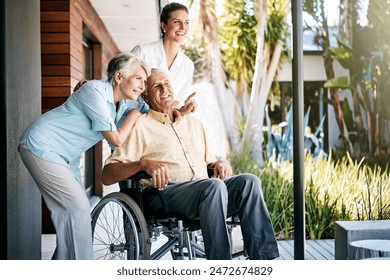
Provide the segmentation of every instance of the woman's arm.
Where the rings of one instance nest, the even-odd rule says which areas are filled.
[[[119,128],[115,131],[102,131],[102,133],[105,139],[111,144],[117,147],[120,147],[131,132],[132,129],[137,119],[141,114],[139,111],[134,109],[130,111]]]

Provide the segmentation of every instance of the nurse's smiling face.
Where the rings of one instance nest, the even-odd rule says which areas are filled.
[[[161,22],[161,27],[164,33],[164,39],[166,40],[170,40],[181,43],[183,40],[187,35],[189,28],[189,17],[188,13],[184,10],[177,10],[172,12],[169,19],[167,23]]]

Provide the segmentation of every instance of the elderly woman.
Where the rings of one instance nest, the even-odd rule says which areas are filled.
[[[90,207],[81,179],[79,168],[81,154],[104,138],[111,144],[117,147],[121,145],[131,131],[136,119],[142,112],[137,111],[138,107],[127,111],[126,117],[122,121],[120,127],[117,127],[118,120],[123,116],[117,114],[116,105],[123,99],[137,100],[140,94],[144,91],[146,79],[150,73],[149,67],[144,64],[142,60],[133,54],[119,54],[109,61],[107,73],[108,80],[91,80],[77,90],[60,106],[45,113],[31,123],[22,134],[18,149],[23,162],[35,181],[51,213],[51,218],[56,231],[57,241],[57,246],[52,259],[93,259]]]

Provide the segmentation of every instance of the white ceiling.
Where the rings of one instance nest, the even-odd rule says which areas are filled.
[[[133,47],[137,44],[147,42],[154,41],[159,38],[159,13],[158,0],[89,0],[102,20],[121,52],[130,52]],[[168,1],[161,1],[163,6]]]

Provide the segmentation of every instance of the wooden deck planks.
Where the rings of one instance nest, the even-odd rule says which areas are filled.
[[[293,247],[287,242],[289,241],[278,241],[278,246],[280,255],[280,259],[285,260],[293,260],[294,258],[293,251]]]
[[[334,260],[334,239],[325,239],[323,240],[306,240],[306,260]],[[280,254],[280,258],[277,260],[294,260],[294,240],[278,240],[278,246]],[[52,255],[55,248],[55,234],[43,234],[42,237],[42,259],[46,260],[50,259]]]
[[[326,240],[306,240],[305,248],[306,252],[305,256],[306,260],[335,260],[334,253],[334,240],[324,239]],[[294,260],[294,240],[278,240],[278,244],[280,255],[279,259],[284,260]]]

